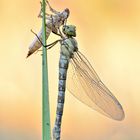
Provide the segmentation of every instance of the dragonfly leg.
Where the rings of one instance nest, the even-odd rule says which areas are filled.
[[[45,46],[43,47],[47,47],[45,48],[50,49],[54,46],[60,41],[62,40],[56,40],[56,41],[52,43]]]
[[[61,31],[59,27],[58,30],[59,30],[59,34],[63,40],[64,36]]]

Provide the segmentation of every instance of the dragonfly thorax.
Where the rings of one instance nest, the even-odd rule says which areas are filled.
[[[65,57],[69,59],[73,57],[73,53],[78,50],[77,43],[75,39],[71,37],[72,38],[67,38],[62,41],[61,44],[61,54],[65,56],[67,56]]]

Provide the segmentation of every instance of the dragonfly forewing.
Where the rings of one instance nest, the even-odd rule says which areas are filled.
[[[68,71],[69,71],[67,80],[67,87],[70,92],[71,93],[79,100],[88,106],[97,111],[105,115],[110,118],[114,119],[115,120],[122,120],[124,117],[124,113],[123,109],[121,105],[114,95],[111,92],[103,83],[89,62],[83,54],[79,52],[75,52],[73,57],[70,62],[71,62],[71,65],[69,67]]]

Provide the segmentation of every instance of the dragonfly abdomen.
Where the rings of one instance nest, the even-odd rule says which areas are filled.
[[[55,140],[60,140],[61,127],[61,123],[63,112],[64,106],[65,96],[66,84],[67,72],[69,61],[64,55],[62,55],[60,56],[59,67],[59,79],[58,90],[58,94],[57,105],[56,116],[55,125],[53,131],[53,136]]]

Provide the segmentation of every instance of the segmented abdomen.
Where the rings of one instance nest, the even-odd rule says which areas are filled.
[[[55,125],[53,131],[53,136],[54,140],[60,140],[61,127],[61,123],[63,112],[64,107],[65,95],[66,84],[67,72],[69,61],[64,55],[62,55],[60,56],[59,67],[59,78],[58,93],[57,108],[56,112],[56,116]]]

